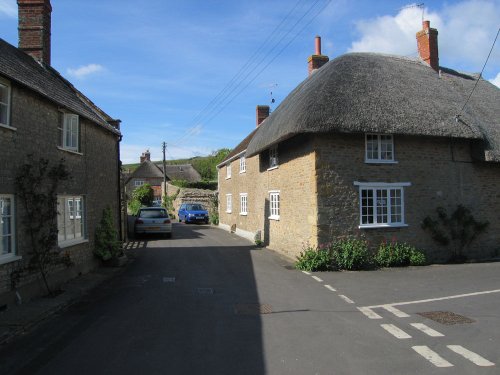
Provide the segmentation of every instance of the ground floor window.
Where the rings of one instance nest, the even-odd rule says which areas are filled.
[[[13,195],[0,195],[0,260],[11,257],[15,254],[15,233],[14,226],[15,220],[14,199]]]
[[[58,226],[58,244],[62,246],[85,239],[85,212],[84,205],[85,201],[83,196],[58,196],[58,218],[57,222]]]
[[[410,186],[410,183],[365,183],[355,182],[355,185],[359,187],[360,223],[360,227],[375,227],[398,226],[405,226],[404,213],[404,187]]]
[[[280,215],[280,195],[279,191],[272,191],[268,194],[270,194],[270,200],[269,198],[270,204],[270,214],[269,219],[275,219],[275,220],[279,219]]]
[[[240,215],[247,215],[248,213],[247,208],[248,198],[246,193],[242,193],[241,195],[240,193]]]
[[[232,194],[227,194],[226,197],[226,211],[227,213],[231,213],[232,211]]]

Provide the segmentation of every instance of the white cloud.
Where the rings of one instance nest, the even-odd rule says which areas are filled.
[[[79,79],[83,79],[90,75],[100,72],[104,70],[104,67],[98,64],[90,64],[88,65],[79,67],[75,69],[71,68],[67,69],[68,74]]]
[[[496,34],[500,17],[500,3],[492,0],[469,0],[456,3],[445,7],[438,12],[430,12],[426,7],[424,18],[430,21],[431,27],[439,29],[439,49],[440,61],[449,66],[461,68],[466,68],[471,71],[480,71]],[[422,11],[417,8],[407,8],[399,11],[396,16],[385,15],[374,19],[357,21],[356,27],[360,35],[359,39],[353,42],[349,51],[356,51],[377,52],[404,55],[417,54],[415,34],[421,29]],[[500,49],[496,48],[489,61],[490,66],[498,65],[500,61]]]
[[[0,0],[0,15],[4,15],[11,18],[16,18],[17,16],[17,8],[16,1],[14,0]]]
[[[495,78],[491,79],[490,82],[495,85],[499,88],[500,88],[500,73],[498,73]]]

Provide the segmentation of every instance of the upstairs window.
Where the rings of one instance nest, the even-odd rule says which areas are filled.
[[[10,85],[8,82],[0,78],[0,125],[6,126],[10,127],[10,89],[11,91]]]
[[[246,160],[245,156],[241,156],[243,157],[240,157],[240,161],[239,166],[240,164],[240,169],[239,173],[245,173],[246,171]]]
[[[392,135],[376,134],[366,134],[365,141],[365,161],[368,163],[394,163],[394,150],[393,137]]]
[[[134,185],[135,187],[139,187],[145,184],[145,181],[143,180],[134,180]]]
[[[269,169],[275,168],[278,167],[278,148],[279,147],[275,146],[269,149]]]
[[[270,200],[269,198],[270,203],[269,208],[270,206],[270,214],[269,219],[271,219],[278,220],[280,216],[280,192],[278,191],[273,191],[269,193],[270,195]]]
[[[13,257],[15,254],[15,232],[14,227],[15,221],[14,212],[15,214],[14,205],[14,195],[0,195],[0,262],[5,259]]]
[[[226,166],[226,179],[232,178],[231,177],[232,174],[231,169],[231,163],[228,163]]]
[[[62,117],[62,121],[61,125],[59,129],[60,137],[60,147],[66,150],[77,152],[80,152],[80,127],[79,116],[75,114],[68,113],[64,113]]]

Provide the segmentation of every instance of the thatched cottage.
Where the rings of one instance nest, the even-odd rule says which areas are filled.
[[[62,266],[50,272],[52,286],[76,275],[87,272],[99,264],[93,253],[95,231],[105,207],[111,208],[116,230],[120,231],[121,213],[119,143],[121,139],[119,121],[106,114],[65,79],[50,65],[51,7],[50,0],[18,0],[19,12],[19,49],[0,38],[0,307],[15,301],[14,292],[25,300],[32,295],[45,292],[40,278],[29,270],[32,248],[29,232],[26,227],[27,213],[15,182],[23,166],[28,160],[27,155],[33,154],[35,161],[44,158],[53,166],[63,159],[72,179],[62,182],[57,191],[57,217],[47,218],[57,224],[57,248],[70,258],[75,266],[68,268]]]
[[[437,206],[453,211],[459,204],[469,208],[477,220],[490,222],[488,229],[477,238],[469,250],[468,257],[483,258],[498,255],[500,248],[500,89],[474,74],[461,73],[439,65],[437,33],[426,20],[416,38],[420,57],[412,58],[372,53],[348,53],[330,61],[321,54],[320,38],[316,38],[316,53],[309,58],[309,77],[293,90],[271,115],[267,106],[257,106],[257,127],[219,166],[220,225],[252,240],[259,234],[266,245],[294,258],[306,244],[315,245],[328,242],[337,236],[354,235],[364,237],[374,246],[384,239],[403,241],[423,249],[432,260],[445,260],[449,256],[443,247],[434,242],[421,225],[425,217],[435,215]],[[473,95],[467,99],[477,82]]]

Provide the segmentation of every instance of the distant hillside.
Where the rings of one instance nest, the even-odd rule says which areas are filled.
[[[217,171],[216,166],[228,155],[231,150],[229,149],[221,149],[212,153],[211,155],[203,157],[195,157],[187,159],[167,160],[166,163],[168,165],[172,165],[191,164],[199,172],[202,177],[203,181],[213,181],[217,179]],[[128,171],[133,172],[141,163],[134,163],[132,164],[124,164],[123,167],[124,171]],[[152,161],[156,164],[160,166],[162,165],[162,161]]]

